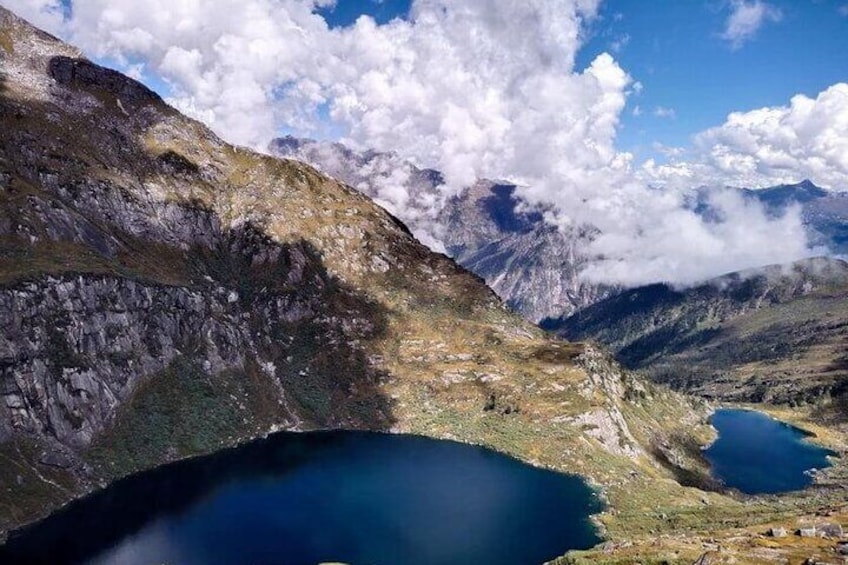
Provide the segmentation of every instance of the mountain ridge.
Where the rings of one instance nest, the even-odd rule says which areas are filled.
[[[566,234],[545,222],[541,210],[530,207],[516,196],[516,187],[501,181],[481,180],[451,196],[441,196],[442,175],[436,170],[421,168],[395,154],[372,150],[356,151],[338,142],[325,142],[287,136],[272,141],[268,150],[273,154],[306,162],[375,199],[410,223],[413,232],[431,247],[440,248],[465,267],[481,276],[510,307],[534,322],[567,316],[623,290],[619,286],[584,281],[579,274],[592,260],[588,249],[594,235],[591,228],[573,229]],[[848,193],[826,190],[806,180],[799,183],[756,189],[737,189],[743,197],[763,204],[770,215],[779,216],[792,204],[802,205],[802,215],[812,245],[829,248],[833,253],[848,253]],[[693,192],[689,206],[702,215],[709,215],[708,195],[712,189],[703,188]]]
[[[515,196],[516,186],[501,181],[481,180],[451,196],[443,197],[441,193],[442,176],[438,171],[420,168],[396,155],[372,150],[357,152],[339,143],[321,142],[288,136],[271,141],[269,151],[273,154],[306,162],[375,199],[408,222],[413,232],[432,247],[443,246],[446,253],[462,265],[483,278],[512,309],[533,321],[572,312],[614,292],[614,286],[593,284],[580,280],[579,273],[589,260],[583,249],[592,233],[579,230],[565,234],[544,222],[540,210],[529,209]]]
[[[830,258],[813,258],[786,265],[776,265],[724,275],[688,289],[676,289],[668,285],[658,284],[628,290],[563,319],[547,321],[541,325],[571,339],[591,339],[610,347],[619,361],[629,368],[644,371],[658,381],[704,396],[727,401],[764,402],[783,404],[840,404],[847,391],[843,344],[848,333],[848,314],[843,305],[848,292],[848,262]]]

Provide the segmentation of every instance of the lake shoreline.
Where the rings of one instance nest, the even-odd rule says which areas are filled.
[[[545,470],[487,448],[413,435],[359,431],[323,431],[273,434],[242,447],[175,463],[116,481],[113,485],[75,502],[42,521],[16,532],[0,552],[13,556],[30,551],[44,551],[44,546],[67,547],[72,538],[86,562],[101,551],[131,551],[142,539],[161,536],[154,525],[166,519],[171,543],[192,543],[192,536],[178,537],[182,527],[189,533],[208,521],[210,527],[243,505],[244,496],[258,506],[228,526],[238,531],[244,521],[253,523],[253,530],[281,528],[280,532],[290,532],[282,551],[300,551],[324,561],[330,554],[311,554],[308,530],[294,535],[313,521],[321,525],[321,535],[350,550],[332,555],[357,562],[357,551],[371,551],[374,546],[391,556],[393,536],[420,540],[410,554],[416,556],[454,548],[458,560],[437,562],[461,562],[464,554],[493,563],[510,562],[508,540],[517,531],[529,559],[553,558],[571,549],[587,549],[603,541],[593,517],[606,509],[598,491],[580,476]],[[466,517],[458,522],[472,540],[491,538],[485,546],[468,548],[466,539],[449,537],[440,542],[437,533],[445,531],[441,519],[429,519],[443,512],[432,507],[434,500],[446,505],[444,513]],[[382,524],[390,529],[363,546],[353,538],[360,527],[366,533]],[[101,523],[88,540],[72,536],[75,525]],[[144,562],[169,557],[154,552],[162,549],[151,540]],[[247,548],[256,552],[278,534],[254,540]],[[216,535],[205,540],[203,547],[223,543]],[[269,510],[266,497],[284,497]],[[488,528],[508,528],[497,535],[486,534]],[[350,499],[350,495],[363,490],[373,495]],[[394,487],[387,499],[379,489]],[[125,563],[125,554],[120,560],[95,563]],[[473,535],[474,523],[484,532]],[[199,556],[206,550],[192,546]],[[386,512],[396,518],[378,518]],[[297,512],[294,517],[279,508]],[[391,557],[381,562],[397,562]]]
[[[716,440],[702,451],[711,465],[710,473],[730,490],[735,490],[746,496],[781,494],[804,489],[814,486],[813,478],[818,471],[832,466],[828,458],[838,454],[833,451],[810,442],[810,433],[759,410],[735,408],[718,408],[710,417],[710,422],[718,432]]]

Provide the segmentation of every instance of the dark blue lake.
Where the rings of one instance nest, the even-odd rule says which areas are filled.
[[[710,421],[718,431],[718,439],[703,453],[711,465],[713,475],[727,486],[748,494],[779,493],[802,489],[810,485],[813,481],[806,471],[814,468],[819,469],[830,466],[827,458],[832,452],[805,441],[806,434],[797,428],[773,419],[759,412],[734,409],[724,409],[716,412]]]
[[[71,505],[42,522],[15,534],[0,552],[0,562],[204,565],[314,565],[323,562],[424,565],[485,563],[507,565],[541,563],[573,549],[590,547],[600,541],[588,517],[603,508],[595,494],[580,478],[534,468],[484,448],[418,437],[350,432],[300,434],[279,434],[237,449],[164,467],[126,479]]]

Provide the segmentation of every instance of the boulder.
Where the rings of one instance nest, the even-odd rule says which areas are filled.
[[[823,524],[818,527],[819,534],[823,537],[842,538],[844,534],[843,527],[839,524]]]
[[[771,528],[768,534],[772,537],[779,538],[786,537],[787,535],[787,530],[784,528]]]
[[[816,526],[810,527],[803,527],[798,530],[798,535],[802,537],[816,537],[817,533]]]

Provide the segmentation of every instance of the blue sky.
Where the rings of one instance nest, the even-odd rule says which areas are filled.
[[[673,146],[685,145],[692,134],[723,122],[729,112],[785,104],[797,93],[813,97],[830,85],[848,79],[848,17],[839,11],[848,2],[800,0],[770,2],[782,13],[781,21],[765,23],[751,39],[735,50],[721,35],[729,12],[727,2],[693,0],[650,2],[654,9],[645,9],[646,3],[635,0],[609,0],[602,5],[599,20],[592,25],[591,38],[579,53],[578,66],[583,66],[600,52],[607,51],[613,54],[625,70],[644,87],[640,95],[631,97],[619,138],[620,148],[638,153],[648,150],[654,141]],[[653,115],[657,107],[673,109],[676,116],[663,118]],[[642,110],[641,116],[634,117],[632,111],[637,104]],[[628,38],[617,51],[615,45]]]
[[[331,27],[343,27],[354,23],[357,18],[364,14],[371,16],[380,25],[398,17],[405,18],[408,14],[412,0],[337,0],[334,7],[319,10]]]
[[[746,41],[735,49],[722,35],[732,7],[730,0],[605,0],[601,5],[599,16],[589,27],[586,43],[578,54],[577,67],[584,68],[600,53],[609,52],[643,89],[630,97],[618,138],[619,149],[634,152],[637,158],[662,157],[653,148],[655,143],[673,147],[687,146],[693,134],[722,123],[730,112],[787,104],[793,95],[804,94],[812,97],[832,84],[848,80],[848,0],[773,0],[768,3],[780,11],[779,21],[767,21]],[[336,7],[320,11],[332,27],[351,25],[361,14],[369,14],[379,23],[408,16],[411,0],[338,0]]]

